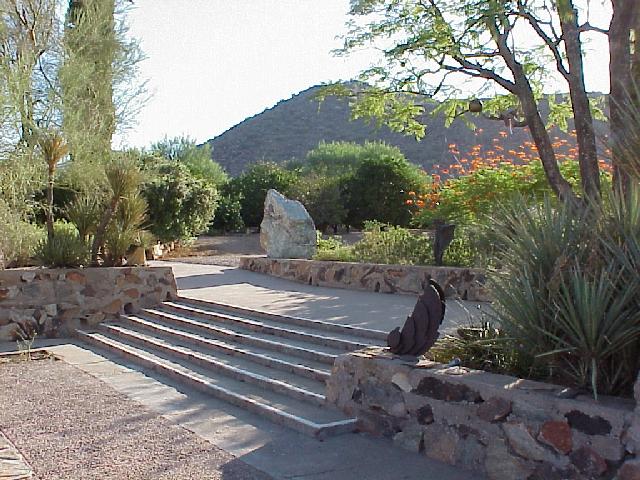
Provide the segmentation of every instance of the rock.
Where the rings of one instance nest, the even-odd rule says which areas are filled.
[[[512,408],[511,402],[505,399],[498,397],[491,397],[479,406],[477,414],[481,419],[490,422],[496,422],[504,420],[511,412]]]
[[[9,286],[7,287],[0,287],[0,301],[8,299],[12,299],[16,297],[18,293],[18,288],[15,286]]]
[[[412,390],[408,377],[404,372],[399,372],[392,375],[391,382],[398,387],[401,391],[408,392]]]
[[[584,446],[573,452],[570,456],[572,462],[580,471],[584,475],[588,478],[597,478],[601,476],[606,472],[607,468],[606,462],[599,454],[589,447]]]
[[[23,273],[21,276],[21,280],[24,282],[28,283],[32,282],[35,278],[36,277],[36,273],[31,271],[30,271]]]
[[[66,279],[72,282],[83,284],[87,281],[85,277],[82,273],[76,271],[70,271],[66,273]]]
[[[511,455],[502,440],[497,439],[488,445],[485,463],[485,468],[488,480],[522,480],[528,478],[532,472],[531,468],[521,460]]]
[[[48,316],[55,317],[57,314],[57,305],[55,304],[48,304],[43,306],[44,310]]]
[[[264,206],[264,217],[261,224],[260,239],[261,244],[270,258],[297,258],[310,259],[315,254],[317,242],[315,226],[313,221],[304,207],[300,202],[288,199],[274,189],[270,189],[267,193]]]
[[[507,437],[509,444],[517,454],[526,459],[531,460],[548,462],[556,466],[560,466],[568,464],[566,457],[564,462],[557,458],[549,451],[537,443],[525,425],[521,423],[504,423],[503,429]]]
[[[468,437],[461,439],[457,449],[456,456],[455,465],[467,470],[478,472],[482,471],[485,458],[485,447],[480,443],[476,437],[468,436]]]
[[[434,417],[433,412],[431,406],[427,404],[419,408],[416,412],[417,420],[420,425],[426,425],[430,424],[434,422]]]
[[[447,382],[433,377],[424,377],[412,392],[439,400],[454,402],[465,402],[479,403],[483,401],[479,393],[471,389],[466,385]]]
[[[24,337],[25,336],[23,331],[19,324],[15,323],[11,323],[7,325],[0,326],[0,341],[14,341]]]
[[[37,323],[41,326],[45,323],[47,316],[46,312],[43,310],[36,310],[36,311],[33,316]]]
[[[414,425],[410,425],[404,430],[393,436],[393,442],[397,445],[407,450],[418,453],[423,447],[423,432],[421,428]]]
[[[640,480],[640,459],[633,459],[625,462],[618,471],[617,480]]]
[[[572,439],[572,432],[568,423],[563,421],[547,421],[542,426],[538,438],[542,442],[554,448],[557,452],[565,455],[569,453],[572,449],[573,444]]]
[[[610,433],[612,428],[610,423],[605,419],[599,416],[591,416],[577,410],[573,410],[565,414],[565,416],[570,426],[583,433],[590,435],[606,435]]]
[[[451,465],[455,464],[457,449],[460,438],[454,431],[436,424],[434,424],[424,428],[424,451],[426,456],[432,459],[444,462]]]

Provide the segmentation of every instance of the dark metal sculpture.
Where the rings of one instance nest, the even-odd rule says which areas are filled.
[[[443,265],[443,256],[446,249],[454,238],[455,224],[437,224],[436,226],[434,244],[434,259],[437,266]]]
[[[445,312],[445,299],[443,290],[438,283],[433,280],[429,280],[429,285],[425,288],[425,292],[420,297],[411,315],[406,320],[401,331],[398,326],[388,334],[387,343],[392,353],[402,355],[421,356],[430,349],[438,338],[438,329],[444,318]]]

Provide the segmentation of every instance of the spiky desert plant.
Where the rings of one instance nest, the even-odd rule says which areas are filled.
[[[109,199],[96,230],[91,251],[92,263],[98,264],[98,254],[100,250],[104,245],[104,239],[106,230],[122,199],[137,192],[139,189],[142,179],[142,175],[138,165],[132,155],[126,154],[120,154],[114,156],[105,167],[105,172],[110,189]]]
[[[69,148],[66,142],[60,133],[55,131],[41,133],[38,142],[48,169],[47,174],[47,198],[46,219],[48,239],[52,239],[54,235],[53,225],[54,221],[53,207],[54,203],[54,185],[56,168],[61,159],[69,153]]]

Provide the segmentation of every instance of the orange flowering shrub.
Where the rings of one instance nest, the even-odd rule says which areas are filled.
[[[452,163],[447,169],[434,164],[431,187],[424,195],[410,195],[407,204],[417,209],[414,219],[414,224],[426,228],[436,219],[465,223],[472,222],[479,217],[492,211],[496,204],[507,201],[515,194],[519,194],[540,199],[550,190],[542,165],[537,155],[536,148],[533,142],[526,142],[516,149],[506,149],[501,144],[501,139],[509,135],[504,131],[499,134],[501,138],[494,139],[490,147],[476,145],[462,154],[454,143],[449,145],[449,152],[453,159]],[[560,169],[563,175],[577,189],[580,183],[577,148],[570,144],[568,140],[555,137],[553,145],[560,163]],[[610,178],[611,166],[604,161],[600,161],[601,170],[605,181]]]

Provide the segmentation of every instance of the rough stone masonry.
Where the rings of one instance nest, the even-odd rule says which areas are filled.
[[[557,394],[563,387],[458,367],[449,367],[425,360],[410,360],[392,355],[385,349],[374,347],[338,357],[327,385],[327,400],[349,414],[357,416],[361,430],[392,438],[395,443],[418,454],[486,475],[490,480],[518,480],[603,479],[640,480],[640,463],[636,456],[640,451],[640,384],[636,382],[635,399],[601,398],[597,401],[585,394],[572,399],[560,398]]]

